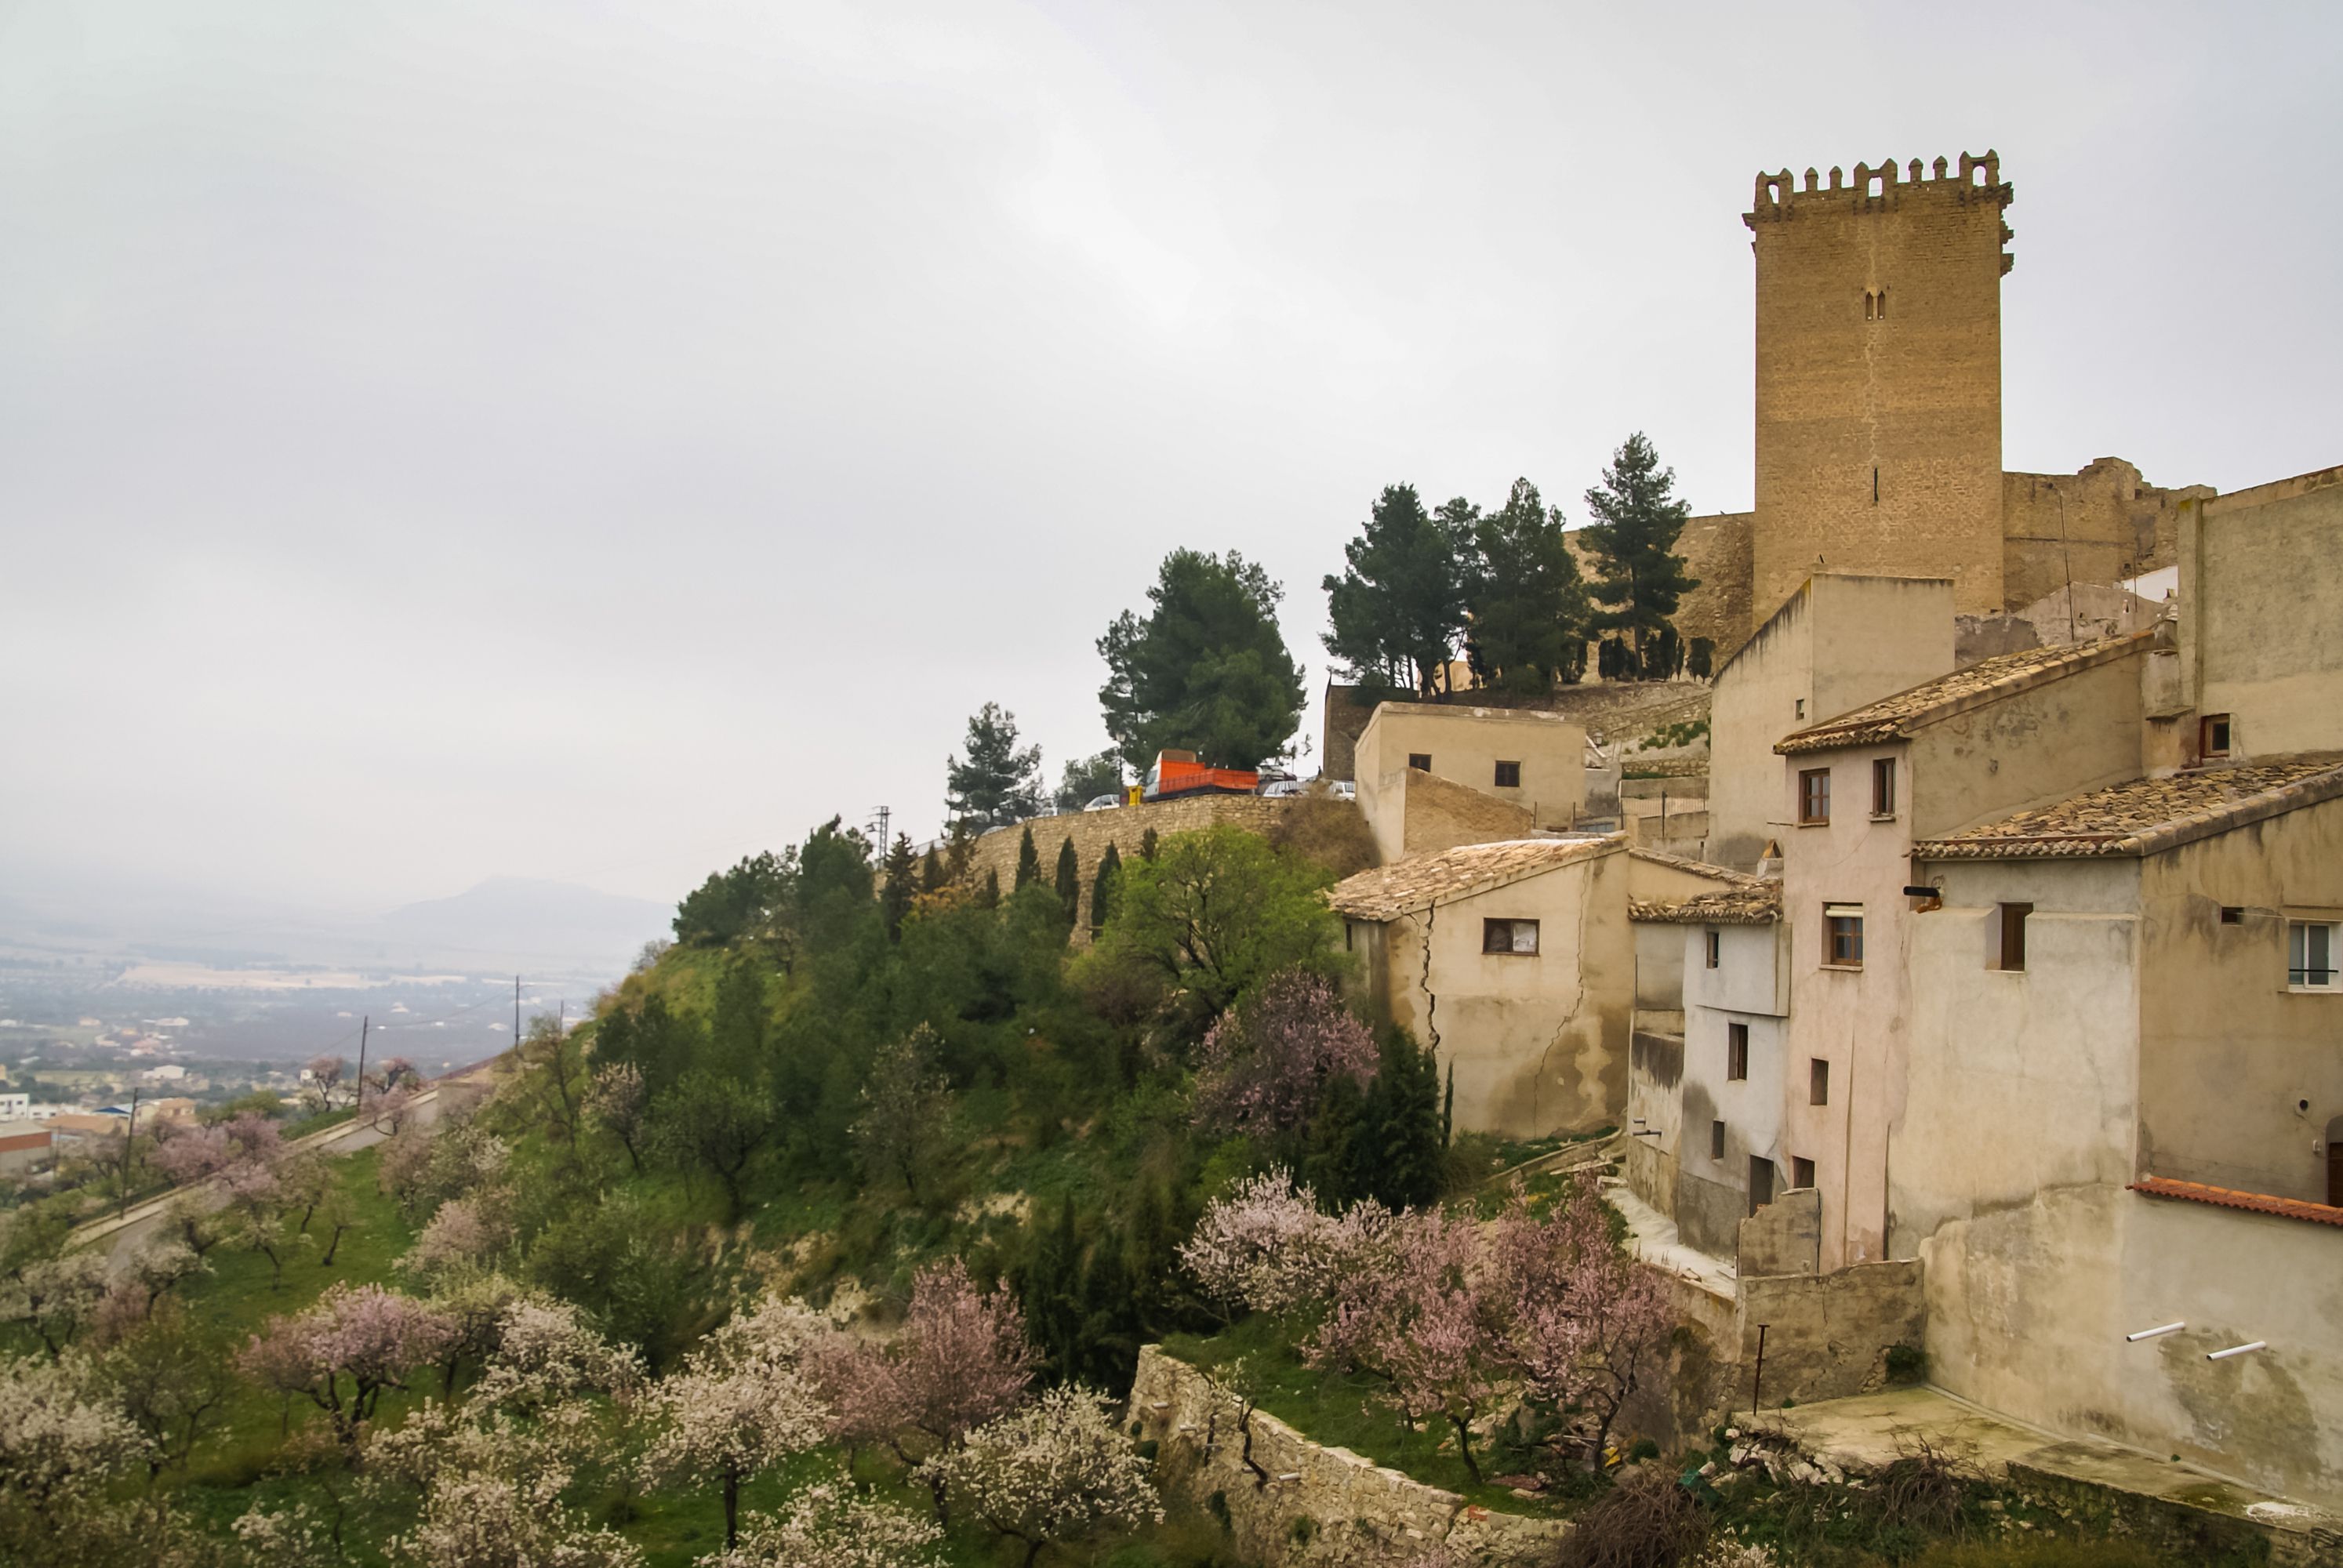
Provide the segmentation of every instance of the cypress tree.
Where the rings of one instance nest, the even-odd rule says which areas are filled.
[[[1393,1209],[1420,1207],[1438,1201],[1444,1170],[1440,1076],[1430,1051],[1417,1047],[1404,1030],[1393,1026],[1382,1037],[1379,1070],[1366,1096],[1350,1154],[1355,1184]]]
[[[987,910],[998,909],[1001,901],[1001,889],[997,869],[988,869],[977,899],[978,907]]]
[[[1158,849],[1158,835],[1156,829],[1151,826],[1142,834],[1140,854],[1142,860],[1151,863],[1156,859]]]
[[[1093,883],[1091,904],[1091,923],[1093,930],[1102,930],[1112,916],[1119,896],[1121,868],[1119,850],[1111,839],[1101,855]]]
[[[1332,1076],[1325,1085],[1316,1114],[1311,1125],[1302,1166],[1303,1178],[1329,1210],[1341,1210],[1363,1196],[1354,1169],[1354,1154],[1362,1149],[1366,1099],[1354,1079],[1345,1072]]]
[[[900,927],[918,889],[913,850],[908,835],[899,834],[883,860],[880,901],[886,930],[890,940],[900,940]]]
[[[931,845],[927,851],[920,869],[920,890],[924,893],[931,893],[940,890],[945,883],[946,876],[943,865],[936,848]]]
[[[1443,1148],[1453,1147],[1453,1122],[1455,1085],[1454,1081],[1454,1066],[1453,1060],[1448,1068],[1441,1117],[1442,1143]]]
[[[1070,930],[1078,919],[1081,887],[1078,855],[1070,833],[1063,840],[1057,858],[1054,879],[1054,888],[1063,910],[1065,921]]]
[[[1072,1196],[1063,1196],[1055,1222],[1041,1227],[1026,1274],[1024,1309],[1029,1332],[1045,1358],[1046,1374],[1053,1381],[1066,1381],[1079,1373],[1082,1262]]]
[[[1021,890],[1027,886],[1040,879],[1041,872],[1038,853],[1030,822],[1022,830],[1012,890]]]

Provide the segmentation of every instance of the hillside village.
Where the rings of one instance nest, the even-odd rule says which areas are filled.
[[[314,1061],[295,1110],[254,1100],[133,1129],[8,1187],[0,1226],[0,1535],[27,1563],[445,1568],[968,1568],[1091,1563],[1123,1568],[2147,1568],[2343,1562],[2343,719],[2323,698],[2343,659],[2343,467],[2229,492],[2153,486],[2117,457],[2054,476],[2002,469],[1999,301],[2014,191],[1991,154],[1756,178],[1755,510],[1686,519],[1641,435],[1604,479],[1664,528],[1570,534],[1526,480],[1473,528],[1481,598],[1448,585],[1459,645],[1332,633],[1315,781],[1168,789],[1169,761],[1271,762],[1289,737],[1192,700],[1127,614],[1101,640],[1111,754],[1072,768],[1050,813],[1007,714],[988,704],[951,766],[955,831],[926,849],[843,825],[713,873],[586,1021],[543,1016],[492,1066],[447,1076]],[[1292,723],[1301,689],[1259,567],[1175,549],[1152,598],[1204,580],[1236,630],[1205,651]],[[1503,561],[1566,598],[1639,549],[1666,591],[1525,627]],[[1431,517],[1395,485],[1378,520]]]

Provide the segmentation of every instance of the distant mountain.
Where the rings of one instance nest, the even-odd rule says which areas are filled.
[[[595,972],[621,973],[645,942],[668,933],[672,910],[662,904],[558,882],[495,877],[457,896],[407,904],[381,917],[377,926],[384,939],[423,953],[444,954],[469,968],[542,966],[549,960],[573,963]]]

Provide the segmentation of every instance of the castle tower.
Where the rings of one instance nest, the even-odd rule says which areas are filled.
[[[1920,162],[1855,166],[1851,183],[1835,167],[1824,190],[1811,167],[1798,190],[1789,171],[1757,176],[1750,226],[1756,267],[1755,461],[1751,624],[1761,624],[1819,566],[1833,572],[1951,578],[1960,613],[1996,612],[2004,607],[1999,286],[2012,264],[2002,212],[2014,197],[1993,153],[1960,156],[1956,176],[1939,156],[1926,177]]]

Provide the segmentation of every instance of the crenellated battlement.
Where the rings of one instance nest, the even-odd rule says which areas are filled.
[[[1818,205],[1855,212],[1889,210],[1906,199],[1950,199],[1963,204],[1986,203],[2006,207],[2014,200],[2014,188],[1999,179],[1997,153],[1990,149],[1980,156],[1963,152],[1955,169],[1951,160],[1940,156],[1928,166],[1916,157],[1901,168],[1894,159],[1877,166],[1857,163],[1851,180],[1841,167],[1830,168],[1826,188],[1816,168],[1805,169],[1802,189],[1789,169],[1755,176],[1752,209],[1744,219],[1753,229],[1759,222],[1785,220],[1800,208]]]

